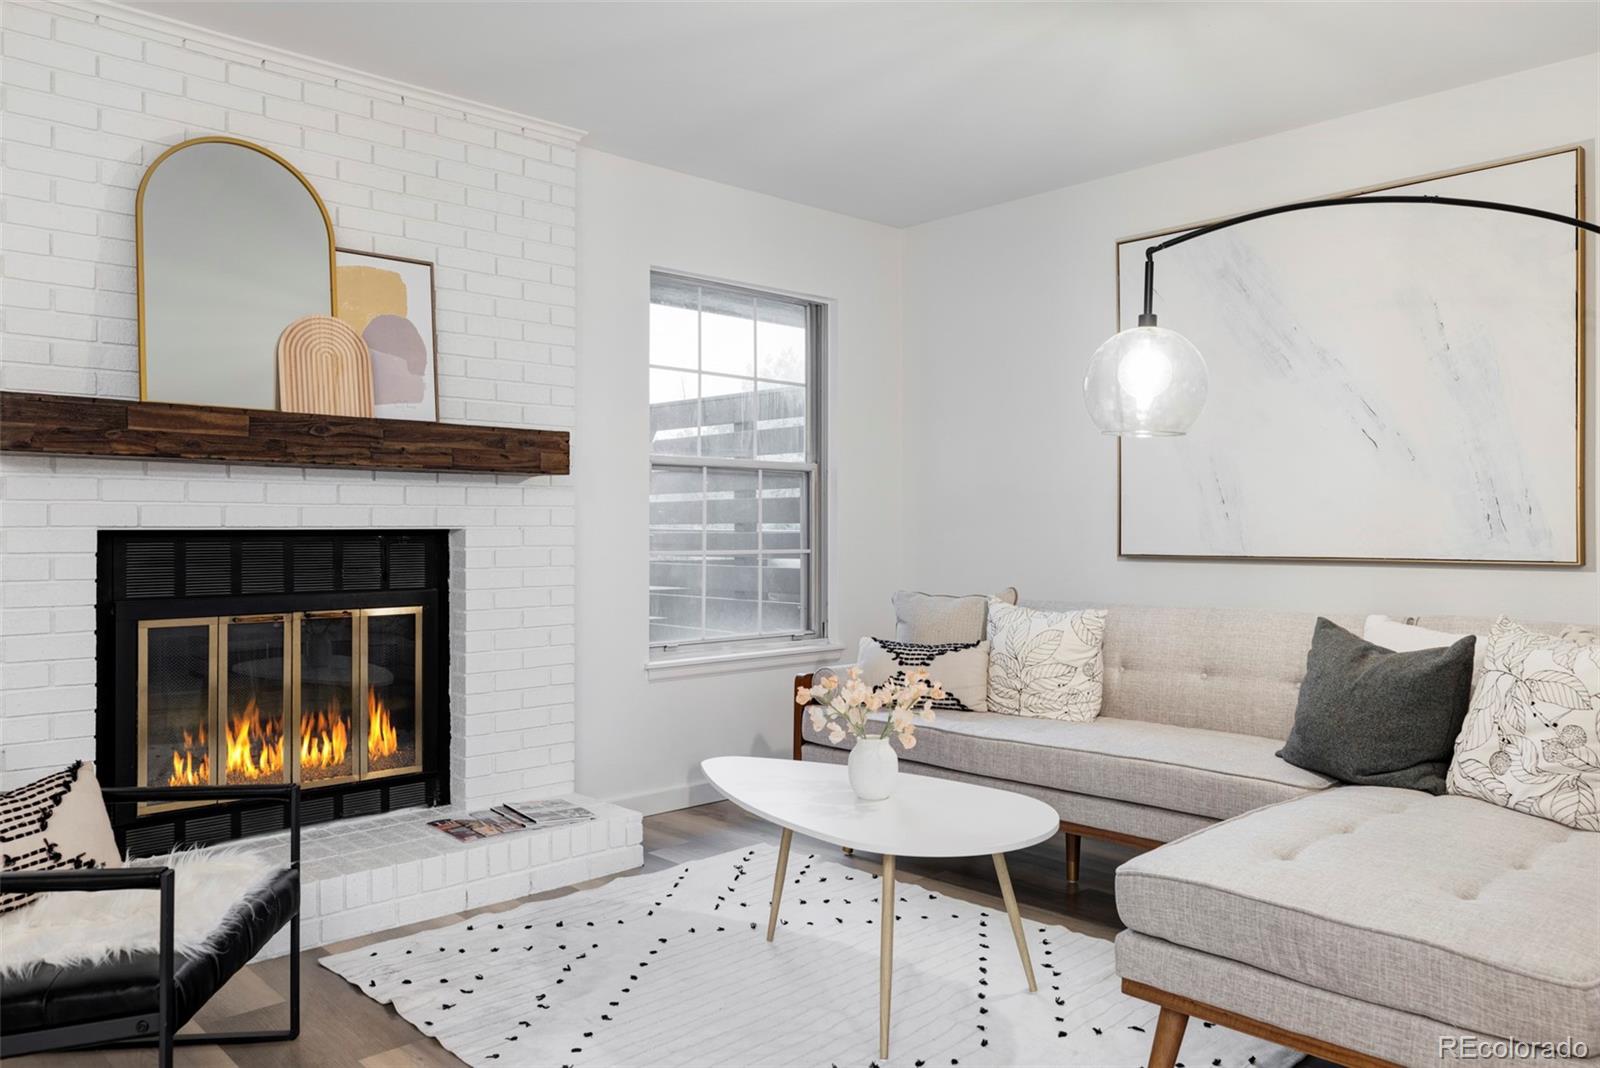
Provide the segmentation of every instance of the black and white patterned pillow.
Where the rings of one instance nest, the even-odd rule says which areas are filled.
[[[930,680],[943,686],[946,696],[932,704],[936,711],[987,711],[988,642],[923,644],[869,637],[860,639],[857,662],[861,669],[863,683],[876,688],[888,682],[902,682],[909,671],[922,670],[927,672]]]
[[[92,766],[80,761],[57,773],[0,795],[0,865],[7,872],[24,872],[120,867],[115,841]],[[0,915],[31,903],[37,895],[29,894],[0,894]]]

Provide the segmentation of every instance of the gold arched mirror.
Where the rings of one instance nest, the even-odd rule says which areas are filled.
[[[277,409],[277,343],[287,325],[307,315],[331,315],[336,309],[333,228],[326,208],[306,178],[282,157],[260,146],[231,138],[201,137],[173,146],[152,162],[139,187],[136,209],[141,400]]]

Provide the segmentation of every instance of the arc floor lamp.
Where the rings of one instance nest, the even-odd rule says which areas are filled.
[[[1374,195],[1304,201],[1250,212],[1208,224],[1146,248],[1143,285],[1143,309],[1136,326],[1120,332],[1102,344],[1092,357],[1083,385],[1085,403],[1092,420],[1104,433],[1133,437],[1175,436],[1186,433],[1204,406],[1208,388],[1206,363],[1197,348],[1181,334],[1158,325],[1154,307],[1154,256],[1161,251],[1216,232],[1262,218],[1316,208],[1378,204],[1421,204],[1490,210],[1538,218],[1600,234],[1600,225],[1580,218],[1509,203],[1427,195]]]

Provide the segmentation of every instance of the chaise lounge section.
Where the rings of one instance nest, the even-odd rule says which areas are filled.
[[[1116,905],[1127,928],[1117,939],[1117,965],[1126,991],[1164,1006],[1165,1029],[1181,1029],[1185,1016],[1199,1016],[1349,1065],[1428,1064],[1511,1038],[1552,1047],[1538,1063],[1585,1064],[1573,1051],[1600,1053],[1600,836],[1467,797],[1360,785],[1260,809],[1133,859],[1116,871]],[[1535,1055],[1526,1050],[1518,1056],[1470,1058],[1479,1063],[1528,1063]],[[1171,1068],[1172,1059],[1156,1055],[1152,1068]]]

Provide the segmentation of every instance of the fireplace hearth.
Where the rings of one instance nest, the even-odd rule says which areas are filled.
[[[100,535],[97,750],[102,780],[122,785],[187,785],[300,782],[304,823],[448,802],[447,648],[441,624],[447,611],[448,547],[438,532],[281,533],[106,532]],[[282,816],[275,808],[176,801],[112,814],[123,847],[144,853],[277,830]]]

